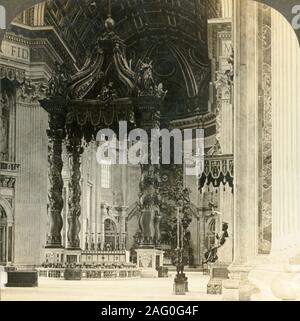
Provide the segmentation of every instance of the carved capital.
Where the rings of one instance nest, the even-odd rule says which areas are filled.
[[[27,103],[38,103],[38,101],[45,98],[47,93],[48,87],[45,83],[32,82],[29,80],[25,80],[24,83],[17,88],[17,100],[18,102]]]

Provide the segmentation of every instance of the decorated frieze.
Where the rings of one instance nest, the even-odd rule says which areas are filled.
[[[212,190],[222,188],[220,187],[226,188],[228,185],[233,191],[234,187],[234,164],[233,155],[225,155],[223,156],[216,156],[212,157],[206,156],[204,162],[204,169],[199,179],[199,189],[201,193],[205,185],[212,188]]]

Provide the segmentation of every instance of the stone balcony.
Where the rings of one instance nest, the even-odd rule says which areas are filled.
[[[13,188],[14,188],[15,184],[15,180],[19,173],[20,168],[20,164],[19,164],[12,162],[7,162],[1,161],[0,164],[0,187]]]

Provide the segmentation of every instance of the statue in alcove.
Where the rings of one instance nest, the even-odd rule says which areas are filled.
[[[0,108],[0,161],[6,161],[8,156],[8,145],[9,125],[9,99],[7,95],[3,94],[1,95]]]

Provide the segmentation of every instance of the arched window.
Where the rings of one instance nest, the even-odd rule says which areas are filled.
[[[110,219],[106,219],[104,222],[105,240],[105,249],[108,250],[114,250],[118,247],[119,241],[118,233],[116,224]]]
[[[12,222],[8,222],[7,214],[4,208],[0,205],[0,265],[5,265],[9,262],[12,262],[13,258],[13,229]]]
[[[1,205],[0,207],[0,264],[2,264],[6,263],[7,259],[6,251],[7,249],[7,216],[5,211]]]

